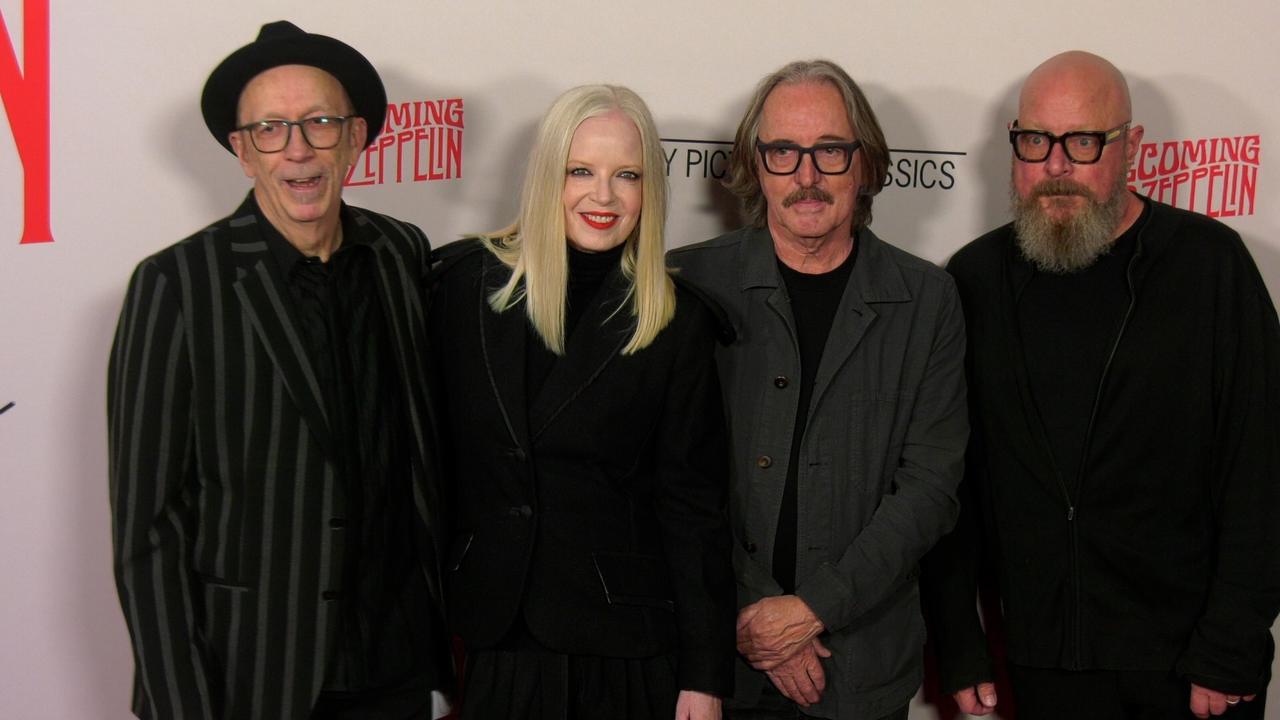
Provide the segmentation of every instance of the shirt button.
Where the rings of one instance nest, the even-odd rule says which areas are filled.
[[[340,597],[341,592],[332,590],[327,590],[321,593],[322,600],[329,601],[335,600]]]
[[[783,376],[778,376],[774,378],[773,383],[777,389],[785,389],[789,385],[789,381],[787,377]]]
[[[758,549],[756,543],[746,540],[744,540],[742,544],[743,549],[748,553],[755,553]]]
[[[762,455],[757,458],[756,463],[759,468],[764,469],[768,468],[772,465],[773,461],[771,457],[767,455]]]
[[[342,518],[338,518],[334,517],[336,518],[331,518],[328,522],[329,527],[332,529],[341,529],[345,527],[345,520]]]

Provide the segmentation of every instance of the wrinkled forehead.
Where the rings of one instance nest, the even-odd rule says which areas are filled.
[[[331,112],[345,115],[352,113],[352,104],[344,87],[334,75],[320,68],[308,65],[282,65],[265,70],[249,80],[241,91],[237,105],[237,122],[245,122],[265,114],[295,113],[317,111]]]
[[[851,138],[853,133],[852,121],[840,90],[833,83],[823,80],[804,80],[781,83],[771,90],[763,103],[757,129],[757,138],[767,134],[773,139],[780,132],[788,136],[798,132],[826,138]],[[799,140],[794,137],[787,137],[788,140]]]

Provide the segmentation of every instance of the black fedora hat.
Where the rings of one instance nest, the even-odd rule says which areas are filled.
[[[277,66],[295,64],[317,67],[333,75],[344,88],[354,107],[354,112],[365,119],[368,129],[365,148],[372,143],[382,129],[387,107],[386,93],[379,75],[371,63],[354,48],[332,37],[305,32],[289,21],[277,21],[263,25],[255,41],[235,51],[220,63],[209,76],[202,93],[201,108],[205,122],[217,141],[233,153],[229,138],[237,123],[237,108],[240,95],[246,84],[261,72]]]

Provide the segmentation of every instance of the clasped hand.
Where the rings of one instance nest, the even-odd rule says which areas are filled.
[[[819,701],[825,686],[825,676],[819,658],[832,656],[830,652],[816,637],[825,629],[822,623],[803,600],[793,595],[764,598],[742,609],[737,621],[737,650],[754,668],[764,671],[780,692],[797,704],[806,707]]]

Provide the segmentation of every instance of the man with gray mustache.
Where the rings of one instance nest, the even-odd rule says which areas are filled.
[[[1009,134],[1012,150],[1012,221],[962,248],[948,264],[960,290],[968,326],[968,378],[973,425],[958,527],[929,557],[924,580],[943,687],[967,714],[989,715],[998,703],[986,642],[974,605],[977,579],[985,562],[998,574],[1011,682],[1019,719],[1261,717],[1273,652],[1270,628],[1280,607],[1280,467],[1280,327],[1266,288],[1238,233],[1212,219],[1139,197],[1126,187],[1127,174],[1145,130],[1134,121],[1126,79],[1109,61],[1076,50],[1047,59],[1026,78]]]
[[[954,521],[958,510],[955,492],[968,433],[963,374],[964,330],[956,289],[947,273],[880,240],[870,229],[872,199],[885,183],[889,151],[866,97],[843,69],[827,60],[791,63],[762,80],[738,129],[727,185],[742,201],[751,225],[707,242],[670,252],[669,262],[722,306],[736,333],[732,342],[716,350],[731,432],[731,517],[739,600],[737,693],[725,706],[730,718],[906,718],[908,702],[921,683],[923,628],[917,583],[918,561]]]

